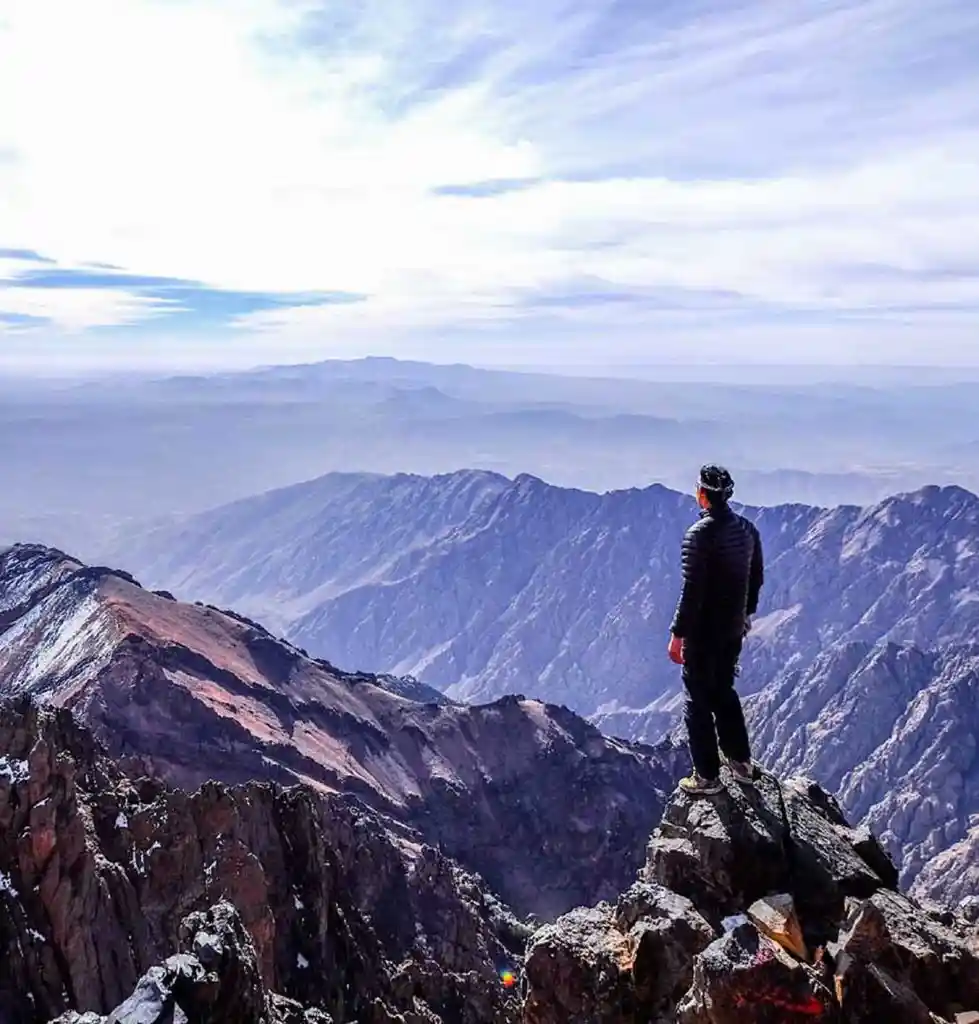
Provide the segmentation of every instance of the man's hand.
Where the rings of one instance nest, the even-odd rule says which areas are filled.
[[[668,649],[668,654],[670,658],[675,664],[682,665],[684,662],[683,639],[671,634]]]

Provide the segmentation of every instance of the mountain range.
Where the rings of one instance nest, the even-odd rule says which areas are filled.
[[[440,476],[335,474],[122,536],[116,554],[143,577],[189,598],[226,603],[263,619],[298,644],[350,667],[409,674],[460,699],[486,699],[522,688],[569,705],[584,715],[639,711],[677,690],[677,676],[662,651],[679,588],[678,553],[684,530],[696,516],[693,498],[659,486],[600,494],[557,487],[526,474],[512,479],[478,470]],[[856,640],[907,642],[926,649],[970,640],[979,624],[979,497],[959,487],[929,487],[866,507],[820,508],[796,505],[741,509],[762,531],[767,579],[743,666],[746,690],[756,691],[784,668],[809,662],[829,644]],[[641,720],[627,732],[642,734]]]
[[[979,935],[976,931],[974,812],[979,648],[942,638],[939,649],[871,639],[831,638],[814,658],[800,656],[752,696],[748,715],[767,766],[754,787],[742,788],[724,773],[725,793],[708,801],[667,793],[689,762],[671,739],[653,746],[610,738],[565,706],[513,693],[482,704],[462,704],[409,675],[345,671],[274,635],[247,615],[144,588],[126,571],[82,564],[55,549],[19,544],[0,552],[0,946],[0,1022],[15,1024],[174,1024],[177,1020],[257,1024],[716,1024],[823,1019],[856,1024],[965,1022],[979,1005]],[[950,508],[949,550],[963,555],[961,493],[928,492],[899,499],[877,518],[900,524],[904,508]],[[877,551],[878,532],[863,512],[842,529],[847,552]],[[852,829],[837,801],[808,778],[788,777],[796,766],[831,783],[865,823]],[[902,523],[913,544],[929,525]],[[502,481],[503,490],[540,483]]]
[[[197,512],[250,495],[336,471],[444,473],[468,466],[513,476],[526,471],[565,486],[601,490],[661,483],[684,490],[703,461],[723,461],[735,471],[743,498],[752,502],[866,503],[931,481],[979,487],[979,462],[973,418],[979,383],[889,378],[878,372],[876,383],[823,380],[817,371],[792,382],[741,369],[740,380],[726,380],[723,368],[701,368],[681,380],[665,371],[656,379],[602,379],[416,363],[387,359],[366,359],[193,376],[151,377],[117,374],[82,381],[0,377],[0,431],[19,440],[0,449],[0,542],[39,541],[59,545],[88,560],[102,560],[101,545],[119,524],[134,518]]]
[[[246,500],[121,540],[143,578],[187,597],[232,605],[271,623],[297,645],[344,665],[412,676],[460,701],[487,701],[515,691],[575,709],[609,733],[655,742],[677,725],[679,690],[676,668],[664,657],[667,629],[679,588],[678,553],[683,531],[695,515],[692,499],[660,486],[600,494],[554,487],[528,475],[513,479],[471,470],[439,477],[334,475]],[[976,884],[975,836],[979,779],[974,753],[976,663],[968,649],[979,625],[979,498],[959,487],[929,487],[868,506],[825,509],[796,505],[743,510],[759,526],[765,547],[767,582],[744,656],[741,677],[759,758],[783,771],[805,770],[842,795],[848,813],[880,827],[886,846],[902,865],[902,880],[926,892],[964,892]],[[942,780],[926,801],[919,779]]]
[[[552,916],[571,906],[615,893],[637,869],[642,845],[687,759],[671,741],[652,747],[610,739],[568,709],[514,695],[480,706],[418,701],[402,695],[418,688],[369,674],[342,672],[325,661],[311,659],[249,619],[145,590],[127,573],[85,566],[59,552],[36,546],[18,546],[0,553],[0,697],[26,697],[72,712],[121,763],[192,789],[212,779],[235,785],[263,779],[356,799],[398,825],[400,842],[431,844],[476,871],[519,913]]]

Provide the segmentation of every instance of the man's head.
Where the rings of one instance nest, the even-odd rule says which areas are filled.
[[[701,467],[698,480],[697,495],[698,503],[702,508],[717,507],[727,504],[734,491],[734,482],[728,470],[720,466],[709,464]]]

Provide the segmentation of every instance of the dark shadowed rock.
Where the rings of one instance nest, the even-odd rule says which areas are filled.
[[[776,943],[759,933],[750,922],[745,922],[711,944],[695,961],[693,985],[677,1009],[677,1021],[681,1024],[801,1024],[805,1022],[833,1020],[836,1008],[833,994],[814,969],[790,956]]]
[[[23,702],[0,705],[0,745],[10,770],[0,776],[0,1004],[17,1024],[41,1024],[67,1011],[106,1013],[123,1008],[129,1017],[164,1021],[173,1004],[201,1008],[201,1020],[260,1021],[273,991],[296,1002],[276,1002],[294,1018],[313,1007],[341,1022],[399,1020],[406,1010],[430,1024],[507,1024],[518,1016],[518,996],[501,985],[496,970],[520,954],[524,929],[478,880],[433,848],[420,845],[355,802],[297,787],[285,791],[268,784],[231,788],[212,782],[191,795],[151,779],[132,779],[106,758],[70,715]]]
[[[907,898],[897,893],[882,891],[860,905],[841,937],[836,954],[845,973],[850,962],[878,965],[897,981],[912,989],[932,1012],[952,1018],[957,1011],[979,1008],[979,957],[952,931],[935,921]]]
[[[936,1018],[912,989],[895,978],[878,964],[845,959],[836,967],[835,988],[841,1007],[843,1020],[850,1024],[933,1024]]]
[[[687,899],[659,886],[638,882],[622,895],[614,909],[607,904],[576,910],[537,932],[527,956],[525,969],[528,993],[524,1011],[525,1024],[612,1024],[667,1019],[691,980],[693,957],[713,939],[713,930]]]

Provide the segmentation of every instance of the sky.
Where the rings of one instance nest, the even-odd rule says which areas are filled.
[[[374,354],[503,365],[594,366],[665,362],[979,365],[979,3],[971,0],[469,0],[0,0],[0,366],[249,365]]]

